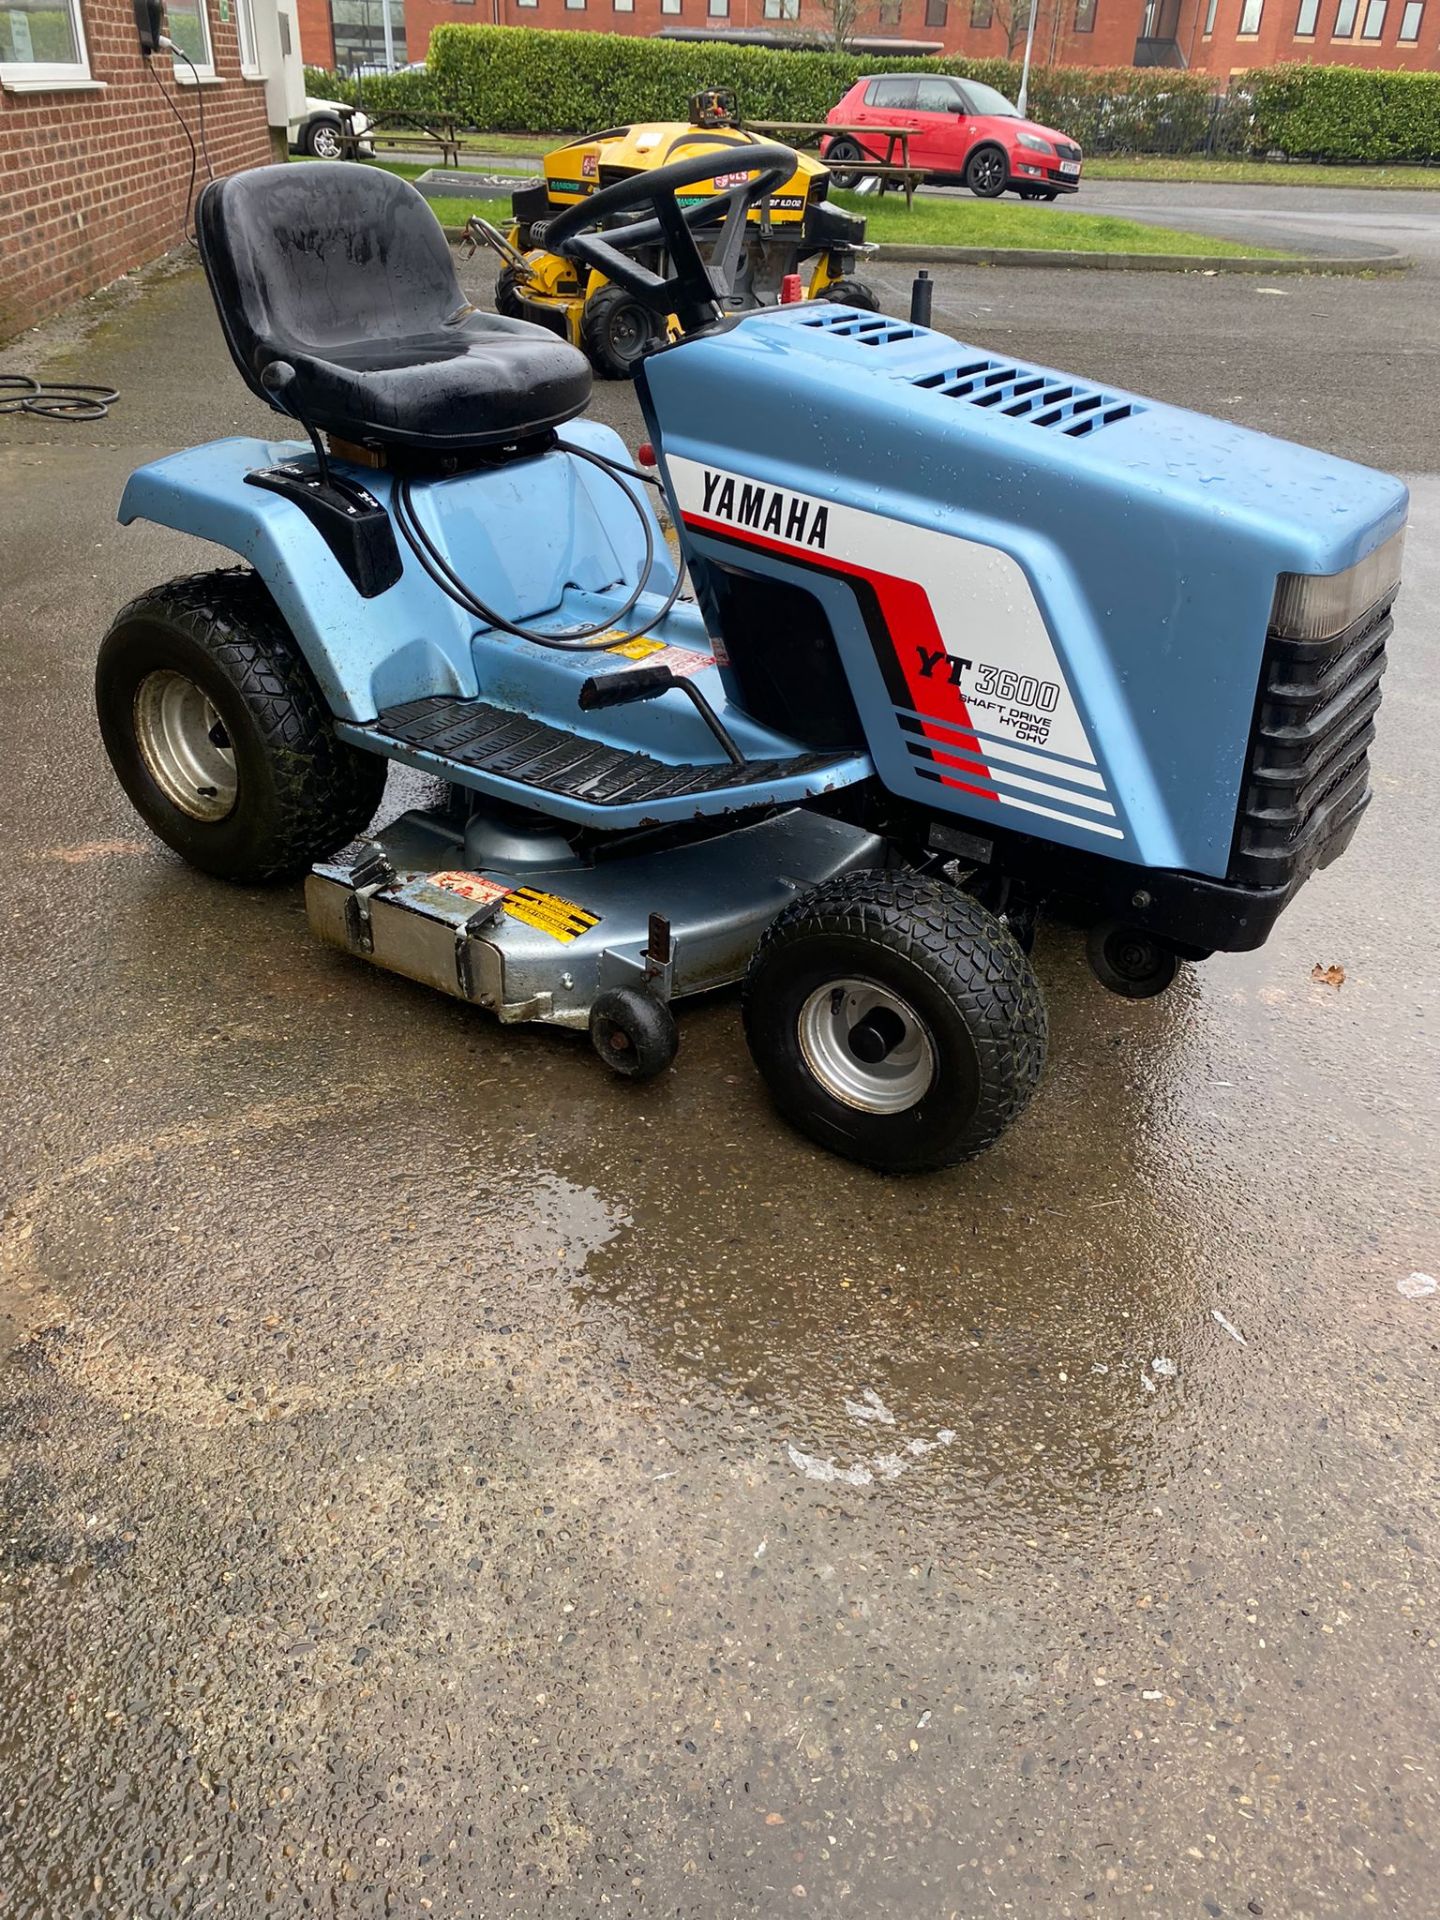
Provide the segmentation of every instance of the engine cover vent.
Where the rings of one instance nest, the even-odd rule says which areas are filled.
[[[808,327],[825,329],[834,336],[853,339],[857,344],[874,348],[891,346],[920,337],[920,330],[907,324],[865,312],[838,306],[805,318],[800,324]]]
[[[1085,437],[1101,428],[1146,411],[1139,403],[1026,367],[978,357],[945,371],[921,376],[912,384],[953,398],[1074,437]]]

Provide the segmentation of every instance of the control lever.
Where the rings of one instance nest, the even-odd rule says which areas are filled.
[[[642,666],[614,670],[588,677],[580,689],[578,704],[584,712],[657,697],[674,689],[683,693],[690,701],[731,762],[738,767],[745,766],[745,757],[709,701],[689,677],[677,676],[665,665]]]

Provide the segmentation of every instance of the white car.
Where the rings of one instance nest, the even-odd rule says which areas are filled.
[[[358,155],[373,158],[374,147],[369,135],[372,120],[363,111],[342,102],[306,96],[304,114],[289,128],[290,151],[319,159],[340,159],[348,156],[341,135],[349,130],[359,137]]]

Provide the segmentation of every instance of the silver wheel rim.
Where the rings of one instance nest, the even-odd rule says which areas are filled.
[[[238,775],[233,749],[219,712],[206,694],[190,677],[166,668],[149,673],[137,686],[134,702],[135,735],[144,764],[158,788],[173,805],[192,818],[212,823],[226,817],[235,807],[238,791]]]
[[[929,1029],[904,999],[886,989],[859,979],[838,979],[815,990],[805,1001],[798,1018],[798,1039],[809,1070],[831,1096],[851,1107],[876,1114],[896,1114],[912,1108],[930,1089],[936,1074],[936,1051]],[[857,1031],[868,1022],[892,1038],[883,1059],[863,1059],[856,1051]]]
[[[334,129],[328,126],[322,126],[315,130],[312,137],[312,151],[318,157],[333,159],[339,156],[341,149],[339,136]]]

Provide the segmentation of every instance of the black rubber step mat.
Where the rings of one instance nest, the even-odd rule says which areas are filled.
[[[616,804],[772,784],[777,779],[811,774],[845,756],[813,753],[777,760],[753,761],[739,767],[727,762],[672,765],[642,753],[607,745],[517,713],[468,699],[434,695],[381,711],[373,725],[374,732],[457,763],[551,793],[599,805]]]

